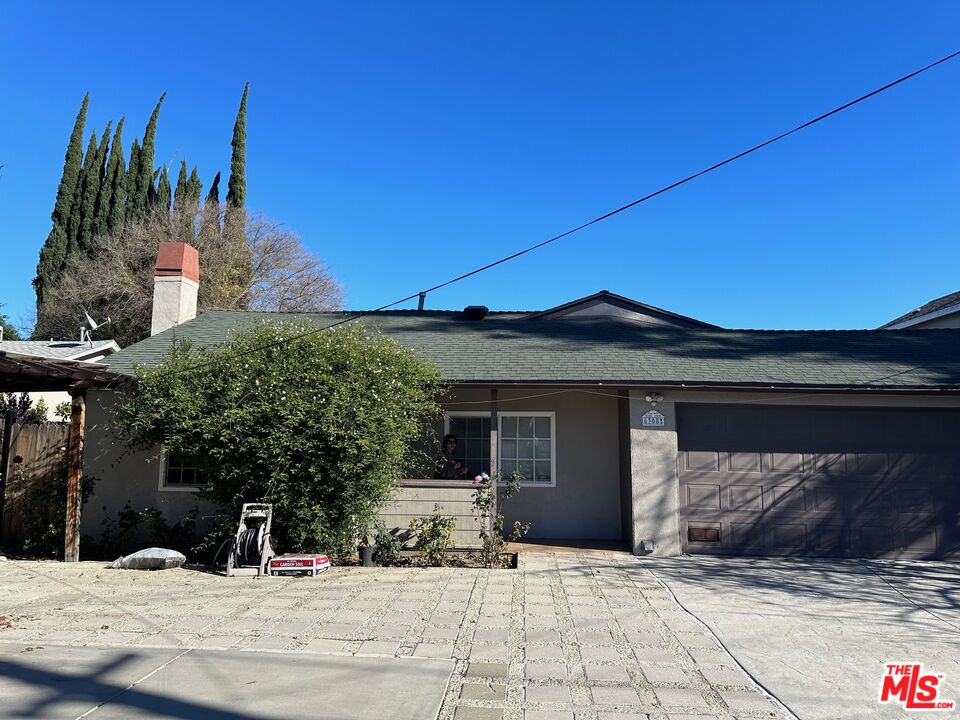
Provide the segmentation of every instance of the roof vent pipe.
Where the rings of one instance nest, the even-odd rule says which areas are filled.
[[[489,314],[489,310],[487,306],[479,305],[472,305],[464,308],[463,313],[464,319],[473,321],[482,320]]]

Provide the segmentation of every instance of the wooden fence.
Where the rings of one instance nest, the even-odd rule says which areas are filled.
[[[4,477],[3,530],[2,543],[8,546],[18,547],[22,540],[22,531],[27,513],[50,512],[49,521],[55,520],[56,504],[51,503],[45,508],[28,507],[31,491],[57,483],[64,470],[69,425],[64,423],[50,423],[41,425],[27,425],[13,424],[11,431],[8,467],[0,469]]]

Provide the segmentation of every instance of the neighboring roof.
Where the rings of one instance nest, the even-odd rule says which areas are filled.
[[[893,329],[899,327],[906,327],[937,317],[955,312],[960,312],[960,291],[938,298],[881,326],[881,329]]]
[[[0,392],[66,391],[90,388],[115,386],[126,382],[128,378],[111,371],[103,364],[71,360],[31,357],[0,351]]]
[[[542,311],[535,312],[528,315],[529,319],[535,319],[551,317],[565,317],[582,308],[586,308],[600,304],[612,305],[638,314],[660,319],[667,324],[709,328],[716,328],[717,326],[686,316],[633,300],[606,290],[602,290],[594,294]]]
[[[70,341],[31,341],[5,340],[0,342],[0,351],[35,357],[74,360],[82,360],[87,358],[112,354],[119,351],[119,345],[113,340],[97,340],[88,342]]]
[[[461,313],[446,311],[392,311],[366,314],[358,321],[376,328],[437,364],[446,380],[456,383],[493,384],[515,383],[702,386],[816,387],[872,389],[960,389],[960,330],[900,331],[772,331],[653,327],[607,318],[553,320],[525,319],[515,314],[491,314],[484,320],[464,321]],[[352,313],[291,314],[212,310],[191,321],[126,348],[103,360],[115,371],[131,374],[136,364],[155,365],[164,361],[174,336],[188,338],[199,346],[214,346],[226,342],[231,331],[246,323],[271,319],[311,320],[321,327],[352,317]]]

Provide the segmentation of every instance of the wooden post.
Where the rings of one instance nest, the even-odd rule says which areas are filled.
[[[490,475],[494,478],[498,478],[499,466],[499,428],[498,405],[498,392],[494,387],[490,392]],[[498,501],[498,483],[494,481],[492,491],[492,505],[489,519],[491,532],[493,531],[493,527],[497,513]]]
[[[12,407],[4,413],[2,443],[0,447],[0,543],[2,543],[4,532],[3,526],[4,522],[4,510],[5,496],[9,466],[9,462],[11,439],[11,435],[15,417]]]
[[[68,441],[66,514],[64,556],[65,562],[79,562],[81,494],[81,479],[83,467],[83,452],[85,417],[85,391],[72,391],[71,415]]]

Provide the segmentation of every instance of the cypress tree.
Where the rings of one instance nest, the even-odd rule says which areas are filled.
[[[121,118],[114,133],[106,166],[97,213],[97,218],[94,230],[96,235],[102,235],[114,229],[113,218],[114,207],[116,202],[115,196],[119,187],[125,187],[125,183],[120,186],[117,182],[117,175],[125,173],[122,146],[122,130],[125,118]],[[124,200],[121,193],[120,201],[121,207]]]
[[[202,184],[199,179],[198,171],[195,165],[186,183],[185,206],[185,212],[191,219],[191,225],[193,216],[199,211],[201,192],[202,194]]]
[[[183,211],[187,195],[187,168],[186,161],[182,158],[176,186],[173,197],[173,207],[175,212],[178,213]]]
[[[246,194],[245,159],[246,131],[246,111],[249,82],[244,89],[233,132],[232,147],[231,167],[226,198],[226,206],[224,220],[224,232],[227,238],[242,239],[245,247],[247,241],[243,237],[246,218],[244,207]]]
[[[140,150],[140,156],[137,176],[131,199],[130,209],[135,217],[141,217],[146,209],[148,197],[153,187],[153,166],[155,158],[155,142],[156,130],[160,109],[165,97],[165,92],[160,97],[149,119],[145,129],[144,140]]]
[[[97,197],[95,201],[94,216],[90,231],[93,238],[100,235],[106,227],[106,217],[109,211],[109,203],[110,185],[107,178],[110,159],[110,149],[112,121],[107,123],[107,125],[101,140],[101,144],[98,153],[101,162],[100,167],[100,179]]]
[[[221,176],[220,172],[217,172],[205,200],[205,204],[211,204],[218,207],[219,205],[219,184]]]
[[[168,216],[170,212],[171,188],[169,178],[167,165],[164,164],[160,174],[156,192],[157,200],[157,206],[164,215]]]
[[[246,111],[249,81],[245,86],[235,123],[231,145],[232,151],[230,174],[226,199],[228,206],[235,208],[243,208],[245,204],[246,194],[245,161],[246,129]]]
[[[37,274],[33,282],[37,299],[37,332],[42,331],[44,294],[56,279],[62,268],[66,258],[67,246],[67,225],[72,202],[82,163],[82,140],[89,101],[89,92],[84,97],[70,136],[65,156],[63,172],[58,188],[55,202],[51,217],[53,224],[50,232],[41,250],[37,270]]]
[[[80,251],[80,236],[83,217],[83,207],[84,193],[89,177],[97,172],[95,165],[98,147],[96,135],[94,131],[90,137],[75,192],[67,228],[68,235],[67,252],[67,260]]]
[[[99,144],[94,153],[94,157],[84,181],[84,187],[82,193],[80,223],[77,240],[78,251],[88,252],[93,239],[96,220],[97,202],[100,195],[112,122],[108,122]]]
[[[118,152],[119,158],[118,163],[111,187],[110,207],[108,218],[108,232],[116,232],[124,226],[126,218],[127,174],[125,167],[119,135],[115,136],[115,142],[119,148]]]
[[[130,159],[127,167],[126,182],[126,189],[125,212],[128,218],[133,217],[134,197],[136,190],[137,180],[139,175],[141,156],[141,151],[138,139],[135,137],[131,146]]]

